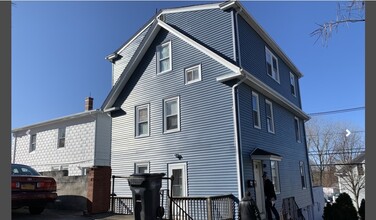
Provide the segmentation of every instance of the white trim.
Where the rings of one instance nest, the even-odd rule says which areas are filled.
[[[296,140],[299,143],[301,143],[302,136],[301,134],[300,123],[300,119],[298,117],[294,117],[294,127]],[[297,125],[297,129],[295,126],[295,125]]]
[[[279,171],[279,161],[275,160],[270,160],[270,166],[271,174],[270,176],[272,180],[274,187],[275,191],[276,194],[280,194],[281,192],[280,174]],[[272,162],[274,161],[276,165],[275,169],[276,175],[276,176],[278,180],[278,184],[277,184],[274,182],[273,181],[274,181],[272,169]]]
[[[30,135],[29,146],[29,153],[34,152],[36,150],[37,138],[37,134],[35,133]],[[33,137],[35,137],[35,142],[33,142]],[[32,147],[33,145],[34,143],[34,147]]]
[[[172,46],[171,41],[166,41],[168,42],[161,43],[161,44],[157,46],[156,50],[157,68],[157,75],[159,75],[168,72],[172,71]],[[169,45],[168,46],[169,55],[168,58],[164,58],[162,59],[160,58],[161,48],[165,47],[165,45]],[[159,72],[161,67],[160,64],[160,62],[168,59],[169,61],[169,69],[167,69],[161,72]]]
[[[260,111],[260,107],[259,96],[256,92],[252,91],[252,115],[254,128],[261,129],[261,124]],[[257,105],[257,111],[258,121],[259,125],[257,127],[255,124],[255,119],[253,117],[253,98],[256,97]]]
[[[281,161],[282,159],[282,157],[274,155],[251,155],[251,159],[254,160],[270,160]]]
[[[163,134],[176,132],[180,131],[180,98],[181,97],[177,96],[175,97],[174,97],[166,99],[163,100]],[[177,128],[173,129],[167,130],[167,123],[166,106],[166,102],[170,101],[172,100],[176,100],[177,104]]]
[[[291,94],[295,97],[297,96],[296,81],[295,76],[291,71],[290,73],[290,90]],[[292,93],[291,88],[292,85],[294,89],[294,93]]]
[[[150,104],[143,104],[145,105],[140,105],[135,107],[135,137],[146,137],[150,135]],[[147,130],[147,134],[141,134],[140,136],[139,126],[140,122],[139,119],[140,119],[139,115],[139,111],[140,109],[144,109],[146,108],[147,110],[147,125],[148,129]]]
[[[172,170],[175,169],[181,169],[182,171],[182,190],[184,195],[182,196],[188,196],[188,184],[187,167],[187,163],[170,163],[172,164],[168,164],[168,177],[171,177],[172,175]],[[172,195],[172,191],[171,189],[170,196]],[[172,183],[173,182],[169,183],[172,184]]]
[[[211,9],[215,9],[219,8],[220,3],[215,3],[213,4],[197,5],[185,7],[169,9],[165,9],[158,15],[156,16],[158,17],[163,14],[179,13],[182,12],[196,11],[203,10]]]
[[[185,35],[181,33],[164,22],[158,19],[157,18],[158,24],[158,25],[162,27],[176,36],[197,49],[215,60],[234,72],[240,72],[240,68],[237,66],[231,63],[217,54],[198,43]]]
[[[278,56],[277,58],[265,45],[265,55],[266,67],[266,71],[267,75],[274,79],[276,82],[280,83],[279,66]],[[269,54],[271,57],[271,70],[272,72],[269,75],[267,66],[268,64],[268,60],[267,58]],[[273,71],[274,70],[273,57],[276,61],[276,72]]]
[[[193,66],[185,69],[184,72],[184,77],[185,85],[187,85],[197,82],[202,81],[201,64],[200,64]],[[187,72],[195,69],[197,68],[198,72],[198,79],[194,79],[190,81],[187,81]]]
[[[154,20],[154,19],[148,24],[140,31],[132,38],[127,42],[129,43],[125,43],[127,44],[122,47],[122,48],[115,52],[115,53],[119,54],[127,47],[142,33],[153,24]]]
[[[271,114],[270,117],[271,123],[271,127],[269,127],[268,121],[267,108],[268,108],[267,106],[265,107],[266,113],[265,112],[266,118],[267,130],[269,133],[273,133],[274,135],[275,131],[275,126],[274,119],[273,106],[272,102],[266,99],[265,100],[265,104],[268,105],[269,105],[269,109]]]

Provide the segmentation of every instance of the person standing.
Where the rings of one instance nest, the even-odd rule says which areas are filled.
[[[263,176],[264,184],[264,188],[265,202],[265,206],[268,220],[272,220],[272,211],[274,215],[276,220],[279,220],[280,218],[279,214],[275,207],[276,194],[275,193],[274,186],[272,182],[268,177],[266,172],[264,172],[262,178]]]

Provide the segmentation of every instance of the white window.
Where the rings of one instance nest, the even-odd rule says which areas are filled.
[[[273,133],[275,132],[274,127],[274,122],[273,109],[272,104],[269,100],[265,100],[266,104],[266,114],[267,126],[268,132]]]
[[[290,80],[291,94],[294,96],[296,96],[296,85],[295,76],[294,74],[290,72]]]
[[[279,166],[278,161],[272,160],[271,161],[271,176],[274,187],[276,193],[280,193],[280,183],[279,170]]]
[[[305,189],[306,187],[306,181],[305,174],[304,163],[305,162],[301,161],[299,163],[300,168],[300,172],[301,180],[302,188]]]
[[[31,152],[35,150],[36,148],[36,134],[32,134],[30,138],[30,145],[29,152]]]
[[[188,84],[196,82],[201,81],[201,64],[196,66],[195,66],[185,69],[185,84]]]
[[[58,133],[58,148],[62,148],[65,147],[65,140],[66,132],[66,128],[59,128]]]
[[[172,98],[164,100],[164,131],[165,133],[177,131],[180,131],[180,119],[179,110],[180,112],[179,105],[179,97],[176,97]]]
[[[168,167],[168,175],[169,177],[173,176],[173,181],[171,182],[172,186],[172,196],[187,196],[187,164],[185,163],[178,163],[176,164],[169,164]]]
[[[163,73],[172,70],[172,62],[171,45],[171,41],[169,41],[158,46],[157,49],[157,74]]]
[[[301,135],[300,126],[300,122],[299,118],[295,117],[294,120],[295,127],[296,141],[300,143],[301,141]]]
[[[265,48],[266,56],[267,74],[273,78],[273,79],[279,83],[279,75],[278,60],[276,56],[266,47]]]
[[[135,124],[136,129],[136,137],[149,136],[149,104],[145,104],[147,105],[137,106],[136,109],[136,121],[135,119],[136,125]]]
[[[253,92],[252,93],[252,109],[253,123],[255,128],[261,129],[260,113],[259,102],[259,97],[257,93]]]
[[[142,174],[145,173],[149,173],[149,162],[137,162],[139,163],[135,163],[135,169],[134,173]]]

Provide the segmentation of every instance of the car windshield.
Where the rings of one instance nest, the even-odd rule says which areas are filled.
[[[35,175],[39,176],[40,175],[37,171],[30,167],[25,165],[16,164],[12,164],[11,167],[11,174],[14,175]]]

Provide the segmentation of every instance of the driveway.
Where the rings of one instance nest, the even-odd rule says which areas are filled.
[[[33,215],[29,214],[29,212],[27,208],[20,208],[22,209],[18,209],[12,210],[12,220],[133,220],[133,216],[121,215],[115,215],[108,213],[97,214],[89,216],[85,216],[82,211],[66,210],[50,209],[46,209],[39,215]]]

